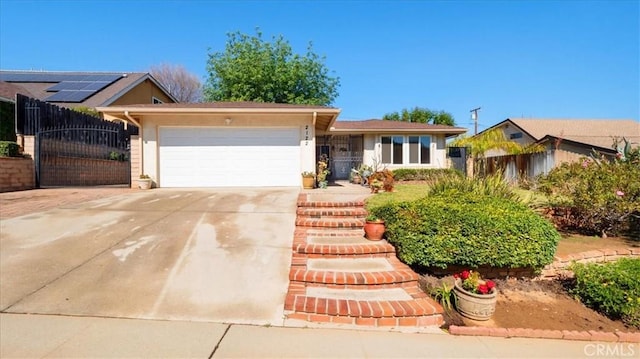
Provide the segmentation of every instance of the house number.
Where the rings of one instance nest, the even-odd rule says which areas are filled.
[[[309,125],[305,125],[305,145],[308,146],[309,136]]]

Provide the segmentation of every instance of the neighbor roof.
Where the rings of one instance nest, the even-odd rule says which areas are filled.
[[[21,86],[14,84],[2,81],[0,81],[0,98],[4,100],[4,101],[15,102],[16,96],[17,93],[27,96],[33,97],[33,95],[27,90]]]
[[[446,136],[455,135],[466,133],[467,129],[453,126],[397,121],[375,119],[356,121],[350,121],[346,120],[342,121],[337,121],[329,132],[416,132],[444,133]]]
[[[85,106],[89,107],[108,106],[134,87],[146,80],[150,80],[164,92],[170,98],[177,102],[150,74],[146,73],[122,72],[60,72],[38,71],[12,71],[0,70],[0,80],[14,84],[18,84],[29,92],[31,96],[43,101],[65,107],[70,107]],[[54,86],[59,85],[67,78],[72,82],[83,78],[98,78],[103,77],[107,80],[102,82],[107,85],[99,89],[83,100],[70,102],[57,100],[46,100],[58,92],[50,89]]]
[[[613,144],[613,137],[624,137],[631,142],[636,144],[640,143],[640,122],[632,120],[594,119],[535,119],[513,118],[504,121],[494,127],[500,126],[506,122],[510,121],[532,137],[538,142],[547,136],[551,136],[560,139],[564,139],[593,146],[604,148],[611,148]]]

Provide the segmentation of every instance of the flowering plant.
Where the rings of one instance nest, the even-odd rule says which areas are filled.
[[[480,275],[477,271],[465,270],[458,274],[454,274],[454,279],[460,279],[462,284],[463,289],[473,293],[480,294],[488,294],[492,293],[495,287],[495,282],[488,280],[483,280]]]

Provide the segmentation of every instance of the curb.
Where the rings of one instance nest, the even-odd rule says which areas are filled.
[[[617,342],[640,343],[640,332],[604,332],[592,330],[588,331],[554,330],[533,329],[519,328],[500,328],[480,327],[474,326],[470,327],[450,325],[449,330],[450,335],[471,336],[485,336],[511,338],[529,338],[554,339],[587,341],[610,342]]]

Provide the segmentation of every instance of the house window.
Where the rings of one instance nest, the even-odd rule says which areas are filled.
[[[510,139],[518,139],[523,137],[523,136],[522,132],[516,132],[518,133],[514,133],[510,134]]]
[[[408,136],[409,146],[409,163],[414,164],[430,164],[430,150],[431,140],[429,136]]]
[[[381,136],[381,162],[384,164],[431,164],[431,154],[430,150],[431,144],[431,136]]]
[[[382,163],[395,164],[403,164],[403,136],[382,136]]]
[[[163,101],[155,97],[152,97],[152,104],[160,104],[164,103]]]

